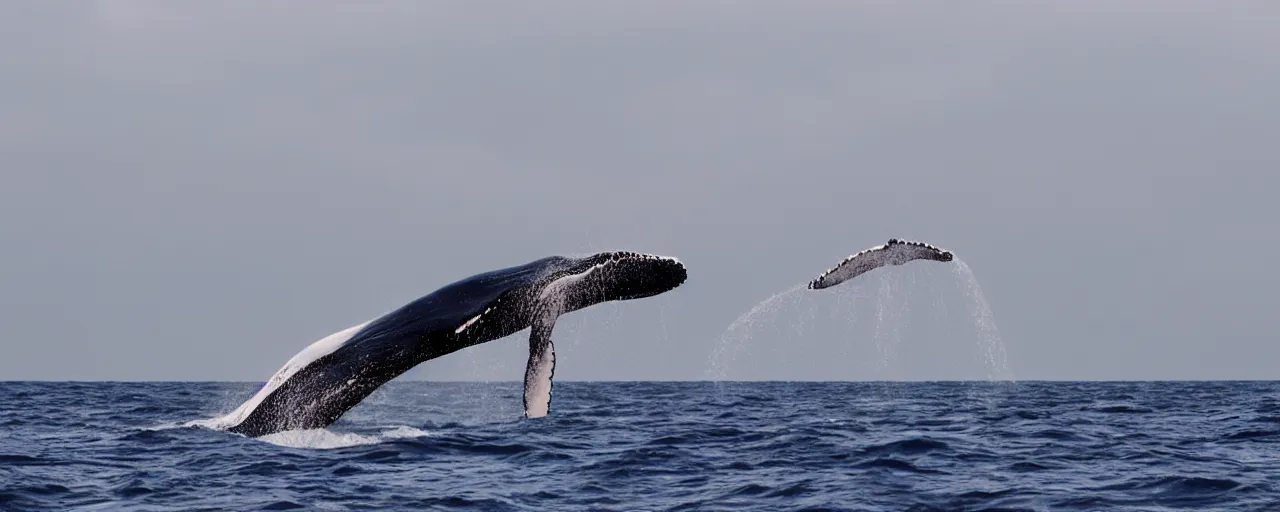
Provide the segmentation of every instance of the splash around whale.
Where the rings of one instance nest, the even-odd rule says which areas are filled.
[[[253,437],[291,430],[322,428],[332,423],[383,384],[423,362],[530,328],[528,360],[524,383],[524,416],[531,418],[545,416],[549,412],[555,361],[551,332],[558,316],[604,302],[638,299],[658,295],[682,285],[688,277],[685,267],[677,258],[632,252],[604,252],[582,257],[551,256],[521,265],[475,275],[448,285],[377,318],[330,335],[310,345],[285,363],[254,396],[230,413],[213,421],[219,428]]]
[[[954,258],[952,253],[926,243],[917,241],[906,241],[892,238],[885,244],[866,249],[849,256],[834,267],[824,272],[808,283],[808,288],[817,290],[835,286],[877,268],[893,265],[900,265],[916,260],[929,260],[943,262],[951,262]]]

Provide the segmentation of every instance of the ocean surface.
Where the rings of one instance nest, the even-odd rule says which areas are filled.
[[[391,382],[328,429],[282,433],[255,440],[191,424],[230,410],[253,393],[261,383],[80,383],[0,382],[0,510],[558,510],[856,510],[879,511],[1075,510],[1280,510],[1280,382],[1227,382],[1050,383],[1042,382],[903,383],[557,382],[551,417],[521,420],[519,383]]]

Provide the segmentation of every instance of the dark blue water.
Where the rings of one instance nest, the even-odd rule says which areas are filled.
[[[1280,508],[1280,383],[650,383],[557,383],[552,415],[537,421],[520,420],[518,384],[392,382],[327,430],[284,433],[260,440],[182,424],[228,411],[255,392],[257,383],[40,383],[0,382],[0,510],[864,510],[1274,510]]]

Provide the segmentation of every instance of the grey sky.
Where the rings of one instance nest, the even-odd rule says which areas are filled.
[[[897,237],[923,239],[952,250],[977,273],[1018,379],[1280,378],[1280,276],[1269,256],[1280,253],[1280,127],[1280,7],[1271,2],[574,2],[111,2],[14,2],[0,16],[0,379],[263,380],[305,345],[468,275],[555,254],[625,249],[679,256],[691,271],[685,286],[659,298],[598,306],[570,315],[557,326],[558,380],[706,379],[721,339],[741,350],[727,377],[749,379],[983,378],[978,332],[951,269],[922,263],[869,275],[826,296],[794,296],[752,320],[756,331],[725,335],[734,319],[774,293],[805,281],[851,252]],[[527,351],[523,333],[424,364],[404,378],[518,380]],[[883,364],[887,339],[897,359]]]

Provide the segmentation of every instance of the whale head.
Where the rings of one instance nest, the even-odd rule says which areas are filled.
[[[654,296],[674,289],[687,281],[687,272],[685,267],[677,258],[642,253],[621,251],[600,253],[588,258],[594,268],[589,273],[590,279],[599,283],[604,300],[629,300]]]
[[[562,267],[554,272],[554,281],[572,282],[573,305],[569,309],[576,309],[600,302],[638,299],[654,296],[671,290],[683,284],[687,278],[686,268],[677,258],[627,251],[611,251],[593,254],[582,258],[566,258]]]

